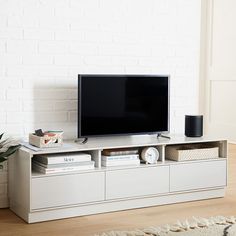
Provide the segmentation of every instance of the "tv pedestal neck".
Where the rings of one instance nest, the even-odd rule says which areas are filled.
[[[174,203],[191,201],[221,197],[224,197],[227,184],[227,140],[219,138],[207,136],[199,138],[173,137],[170,139],[158,139],[154,136],[145,135],[147,136],[127,137],[101,138],[91,138],[88,143],[80,144],[72,142],[68,142],[64,147],[55,149],[46,149],[38,152],[30,150],[24,147],[20,148],[14,155],[9,158],[9,187],[10,209],[27,222],[32,223],[78,216],[153,206]],[[79,153],[81,152],[90,153],[95,163],[95,169],[89,170],[48,174],[43,174],[32,170],[32,160],[39,154]],[[150,146],[155,147],[159,150],[160,157],[157,164],[150,165],[146,164],[141,164],[138,166],[127,166],[105,167],[101,166],[101,150],[123,148],[137,148],[142,149]],[[219,156],[211,159],[203,155],[202,160],[180,161],[175,161],[169,160],[166,154],[167,148],[173,145],[177,145],[192,148],[195,144],[200,144],[211,147],[217,147],[219,151]]]

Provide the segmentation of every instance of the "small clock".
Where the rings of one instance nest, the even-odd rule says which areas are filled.
[[[152,147],[147,147],[143,149],[141,153],[141,157],[143,161],[144,160],[146,163],[147,164],[156,164],[159,158],[159,152],[156,148]]]

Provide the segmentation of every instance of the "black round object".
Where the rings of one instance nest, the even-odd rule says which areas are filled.
[[[199,137],[203,136],[203,116],[201,115],[186,115],[185,118],[185,136],[190,137]]]

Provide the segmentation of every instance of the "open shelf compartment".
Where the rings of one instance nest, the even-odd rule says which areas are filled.
[[[186,161],[206,160],[211,159],[224,158],[226,154],[225,150],[225,146],[224,142],[218,141],[214,142],[196,143],[178,144],[170,145],[166,146],[165,155],[166,155],[165,159],[168,160],[181,162]]]

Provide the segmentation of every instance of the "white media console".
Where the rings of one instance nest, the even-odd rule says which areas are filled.
[[[224,139],[220,139],[209,137],[196,138],[172,137],[170,140],[146,135],[148,136],[135,136],[91,139],[85,144],[80,144],[69,142],[61,148],[53,149],[47,149],[36,152],[23,147],[13,156],[9,160],[9,186],[10,208],[15,213],[29,223],[86,215],[100,213],[144,207],[204,199],[215,198],[224,196],[227,183],[227,141]],[[36,155],[50,153],[62,153],[64,152],[86,152],[91,154],[96,164],[96,168],[92,170],[55,174],[45,174],[37,173],[32,171],[32,159]],[[149,146],[155,147],[159,150],[160,156],[158,164],[150,165],[142,164],[137,167],[128,166],[112,167],[101,167],[101,151],[105,149],[138,147],[141,148]],[[200,160],[179,162],[168,160],[168,156],[165,155],[165,151],[168,146],[176,144],[188,146],[197,143],[202,143],[212,145],[219,147],[219,158],[204,160]]]

